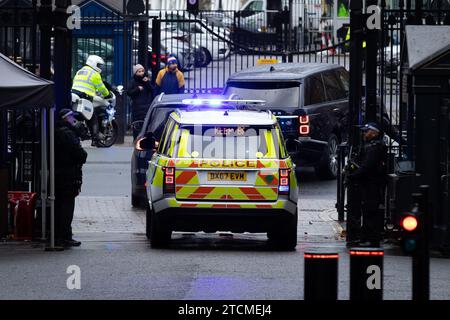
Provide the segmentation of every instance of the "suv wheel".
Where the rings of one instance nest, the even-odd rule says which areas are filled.
[[[284,250],[295,250],[297,243],[297,233],[298,213],[291,217],[288,221],[286,221],[281,224],[277,225],[278,228],[270,231],[267,234],[269,240],[273,245],[279,249]]]
[[[317,176],[321,179],[327,180],[328,179],[335,179],[338,174],[338,151],[339,139],[335,134],[331,134],[328,140],[327,146],[321,159],[319,164],[315,169]]]
[[[152,248],[161,248],[166,247],[170,243],[171,235],[171,231],[168,225],[151,209],[150,230],[150,240]]]
[[[137,208],[141,208],[142,206],[142,202],[141,198],[137,196],[132,194],[131,201],[132,207]]]

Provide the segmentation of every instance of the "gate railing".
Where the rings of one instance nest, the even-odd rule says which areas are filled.
[[[331,30],[324,30],[321,34],[320,43],[315,43],[311,41],[299,43],[292,37],[293,31],[289,23],[282,23],[278,25],[278,32],[251,32],[237,28],[234,22],[230,25],[231,20],[239,22],[239,12],[227,12],[228,18],[228,24],[218,20],[211,12],[200,12],[196,17],[185,11],[166,11],[159,14],[158,18],[161,30],[151,30],[149,43],[152,43],[152,37],[161,38],[160,51],[153,47],[149,61],[149,67],[155,72],[164,66],[164,62],[168,55],[173,55],[177,57],[181,69],[185,75],[187,92],[220,92],[224,87],[229,76],[235,72],[240,71],[258,65],[261,59],[271,62],[291,62],[304,63],[315,62],[336,63],[348,68],[349,64],[348,53],[348,42],[334,43]],[[303,35],[310,38],[311,34],[307,33]],[[232,20],[230,15],[234,15]]]

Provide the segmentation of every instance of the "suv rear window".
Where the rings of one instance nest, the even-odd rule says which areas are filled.
[[[221,125],[211,126],[199,125],[197,126],[182,125],[178,131],[174,153],[178,158],[205,158],[228,159],[277,159],[286,157],[286,153],[278,125],[270,126]]]
[[[227,87],[225,91],[226,96],[233,93],[238,95],[241,99],[258,99],[265,100],[267,104],[273,107],[288,108],[298,108],[300,95],[300,82],[292,81],[281,81],[247,82],[233,81],[227,83]]]

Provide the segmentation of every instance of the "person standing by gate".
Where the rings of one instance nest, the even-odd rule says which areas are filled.
[[[152,102],[153,98],[153,91],[154,91],[149,78],[145,74],[145,70],[143,66],[138,64],[133,67],[133,77],[130,81],[128,86],[127,95],[131,98],[132,102],[131,108],[132,112],[132,122],[140,121],[144,120],[149,107]],[[134,124],[133,127],[133,139],[134,141],[139,133]]]
[[[175,57],[172,56],[167,59],[167,65],[164,69],[160,70],[157,76],[156,81],[156,91],[155,96],[161,93],[170,94],[175,94],[184,93],[185,87],[185,82],[183,74],[178,68],[178,63]]]
[[[86,162],[87,156],[87,152],[83,149],[81,145],[79,125],[78,121],[75,119],[73,110],[67,109],[62,109],[58,114],[58,119],[56,123],[55,136],[55,233],[56,245],[61,246],[80,246],[81,242],[77,241],[72,238],[72,230],[71,226],[74,214],[75,202],[75,197],[80,193],[82,182],[82,165]]]
[[[355,169],[350,171],[347,176],[351,183],[357,183],[360,188],[362,216],[362,225],[359,246],[370,246],[379,247],[382,239],[382,235],[384,227],[384,217],[382,212],[380,212],[379,207],[383,202],[383,196],[386,182],[387,166],[387,149],[383,139],[384,134],[380,127],[377,123],[371,122],[362,127],[364,144],[358,159],[352,164]],[[354,221],[348,221],[351,225]]]

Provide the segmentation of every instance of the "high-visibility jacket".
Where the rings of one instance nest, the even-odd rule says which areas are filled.
[[[85,66],[79,70],[74,77],[73,82],[72,89],[82,92],[92,97],[96,96],[96,92],[99,92],[103,97],[107,97],[110,94],[103,82],[100,73],[95,70],[89,66]]]
[[[350,28],[349,26],[346,36],[345,41],[351,40],[350,39]],[[362,46],[364,49],[366,46],[366,41],[363,41]],[[349,47],[349,43],[348,42],[344,44],[346,45],[344,46]]]

